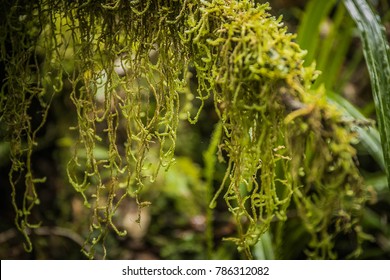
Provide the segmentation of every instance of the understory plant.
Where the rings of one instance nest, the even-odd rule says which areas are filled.
[[[115,218],[121,205],[135,201],[138,207],[137,223],[141,223],[141,211],[154,206],[147,198],[143,198],[143,190],[157,180],[157,175],[175,165],[174,153],[177,142],[177,129],[181,122],[197,123],[207,102],[212,102],[217,121],[208,149],[204,153],[204,178],[209,207],[206,225],[209,252],[213,250],[213,210],[219,203],[224,203],[236,226],[235,234],[224,239],[232,242],[245,257],[252,258],[252,251],[261,238],[271,233],[276,248],[282,246],[289,229],[284,228],[289,218],[299,221],[308,239],[305,252],[309,258],[338,258],[333,248],[341,235],[354,241],[347,255],[354,258],[360,254],[362,242],[368,238],[361,226],[362,211],[368,198],[368,191],[356,165],[356,152],[353,146],[358,140],[352,127],[357,123],[344,118],[341,112],[327,100],[324,86],[313,86],[319,74],[314,64],[304,65],[306,52],[302,50],[279,18],[269,15],[269,4],[257,4],[253,1],[219,0],[74,1],[7,1],[1,19],[1,62],[5,72],[0,95],[0,114],[2,137],[8,141],[11,166],[8,175],[11,200],[15,213],[15,225],[25,238],[25,249],[31,252],[33,245],[29,236],[32,229],[40,227],[40,221],[34,218],[33,212],[41,202],[36,190],[45,183],[45,177],[38,177],[31,162],[35,151],[39,148],[40,133],[46,129],[49,109],[61,98],[72,104],[73,116],[69,121],[67,143],[73,150],[64,171],[70,184],[82,198],[85,207],[89,209],[89,226],[82,251],[90,258],[94,258],[96,250],[101,250],[105,258],[107,235],[112,231],[123,237],[127,233],[116,224]],[[218,162],[226,169],[220,186],[214,186],[215,167]]]

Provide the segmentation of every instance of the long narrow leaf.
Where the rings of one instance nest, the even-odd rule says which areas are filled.
[[[335,0],[331,0],[327,1],[311,1],[308,5],[305,13],[297,33],[297,41],[302,49],[309,50],[305,58],[305,64],[310,65],[314,59],[315,55],[314,49],[316,51],[319,41],[319,34],[320,30],[319,27],[322,20],[327,16],[329,11],[335,4]]]
[[[328,33],[325,38],[321,38],[321,43],[318,47],[317,60],[317,67],[322,73],[317,80],[315,86],[319,86],[323,83],[327,89],[339,91],[344,85],[340,81],[341,74],[344,70],[342,66],[345,65],[347,55],[346,55],[350,47],[352,39],[352,33],[354,22],[349,18],[345,16],[347,12],[344,6],[338,4],[334,5],[335,13],[332,17],[332,22],[328,24],[329,28]]]
[[[344,0],[345,5],[354,21],[355,21],[360,32],[365,57],[370,76],[374,98],[381,137],[388,180],[390,183],[390,67],[389,46],[385,36],[384,29],[378,18],[373,12],[365,0]]]

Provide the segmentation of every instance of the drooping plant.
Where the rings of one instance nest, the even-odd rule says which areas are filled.
[[[0,97],[0,117],[10,143],[12,165],[9,175],[16,226],[26,239],[26,250],[33,248],[28,235],[29,229],[38,226],[29,220],[35,205],[39,204],[36,188],[44,179],[35,177],[31,157],[37,143],[37,133],[45,125],[48,109],[58,93],[68,94],[74,105],[77,122],[70,127],[78,136],[67,170],[70,185],[83,197],[85,206],[91,208],[90,229],[83,250],[92,259],[96,247],[101,245],[105,253],[105,240],[109,230],[125,235],[112,220],[120,204],[135,198],[141,212],[150,202],[139,199],[143,186],[154,179],[161,168],[167,168],[173,163],[178,123],[182,120],[197,121],[206,100],[213,98],[219,121],[206,156],[206,181],[211,189],[213,178],[213,161],[226,161],[226,175],[210,202],[210,208],[215,207],[219,196],[223,194],[227,207],[237,224],[237,236],[227,238],[250,258],[252,247],[275,221],[275,243],[282,243],[284,234],[283,223],[291,214],[300,218],[311,239],[307,252],[311,258],[335,258],[333,247],[337,236],[344,233],[355,235],[357,243],[350,256],[357,255],[365,236],[359,224],[360,215],[367,196],[365,188],[354,162],[355,151],[351,144],[356,137],[337,109],[327,103],[322,88],[314,90],[310,88],[318,74],[313,66],[303,67],[305,53],[294,41],[294,35],[288,33],[281,20],[268,15],[268,4],[256,5],[253,1],[217,0],[208,1],[198,0],[97,1],[75,2],[47,0],[13,4],[8,2],[7,13],[2,17],[1,58],[6,74]],[[197,84],[194,94],[188,84],[194,73]],[[96,155],[96,145],[107,147],[103,155]],[[39,111],[31,112],[32,102],[39,102]],[[120,131],[127,135],[123,144],[117,138]],[[20,180],[25,188],[20,194]]]

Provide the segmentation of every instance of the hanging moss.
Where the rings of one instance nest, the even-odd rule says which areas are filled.
[[[161,168],[167,168],[173,163],[178,121],[197,122],[206,100],[213,98],[219,121],[206,157],[206,181],[212,187],[214,164],[217,159],[227,161],[227,170],[221,186],[210,198],[210,207],[215,208],[218,196],[223,196],[229,211],[237,223],[238,235],[225,238],[233,242],[251,259],[251,248],[275,221],[278,225],[275,234],[275,244],[282,244],[283,228],[290,208],[294,207],[311,239],[307,254],[313,258],[335,258],[333,251],[335,237],[346,232],[354,232],[357,237],[356,255],[365,236],[358,222],[366,199],[366,190],[354,162],[355,151],[351,144],[356,138],[338,111],[326,102],[323,90],[310,90],[317,75],[314,65],[303,68],[305,54],[294,41],[294,35],[288,33],[281,20],[270,16],[268,4],[258,5],[253,1],[217,0],[207,1],[199,0],[97,1],[60,1],[44,0],[8,5],[9,12],[3,17],[1,37],[1,61],[5,64],[6,76],[0,96],[0,119],[5,125],[10,143],[12,165],[9,176],[16,218],[14,223],[26,238],[26,250],[31,250],[32,245],[28,235],[29,229],[40,225],[29,220],[34,207],[39,201],[35,189],[45,178],[35,178],[30,158],[37,144],[37,132],[45,125],[48,109],[58,93],[65,92],[64,83],[70,88],[69,98],[73,103],[77,120],[70,129],[78,133],[78,141],[73,145],[74,153],[67,166],[67,173],[71,186],[83,197],[85,206],[91,208],[90,227],[83,250],[92,259],[96,248],[101,247],[105,256],[105,241],[108,231],[113,230],[119,235],[126,234],[113,223],[113,217],[120,204],[135,198],[140,210],[151,204],[139,198],[144,185],[153,180]],[[189,89],[190,67],[195,68],[197,81],[196,95]],[[33,101],[39,101],[41,110],[31,117],[30,107]],[[117,138],[120,130],[125,131],[126,141],[120,145]],[[21,193],[15,186],[22,180],[26,189]],[[99,155],[97,147],[105,147]],[[158,149],[158,156],[151,152]],[[23,197],[20,204],[16,197]]]

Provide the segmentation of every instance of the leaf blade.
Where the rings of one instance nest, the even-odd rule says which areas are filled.
[[[344,0],[345,5],[356,24],[360,32],[360,36],[363,44],[363,50],[370,77],[380,132],[386,167],[388,182],[390,182],[390,67],[389,46],[384,33],[384,28],[365,0]]]

